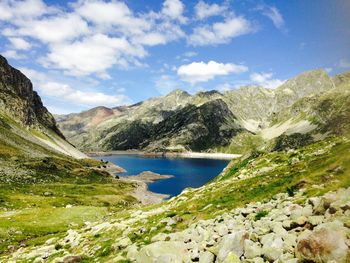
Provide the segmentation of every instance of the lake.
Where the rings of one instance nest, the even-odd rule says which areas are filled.
[[[140,155],[132,155],[115,155],[99,157],[95,157],[95,159],[102,159],[111,162],[124,168],[127,172],[117,175],[121,176],[136,175],[144,171],[150,171],[164,175],[172,175],[175,177],[169,179],[159,180],[148,185],[149,190],[157,193],[168,194],[172,196],[177,195],[185,188],[190,187],[200,187],[215,177],[225,168],[229,161],[227,160],[208,159],[182,158],[147,157]]]

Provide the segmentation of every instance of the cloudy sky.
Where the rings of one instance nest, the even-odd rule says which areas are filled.
[[[135,103],[148,98],[165,94],[177,88],[193,93],[203,90],[217,89],[222,91],[236,88],[242,85],[253,84],[274,88],[287,79],[303,71],[322,67],[332,75],[350,69],[350,0],[327,0],[309,1],[301,0],[285,1],[225,0],[221,1],[197,0],[193,1],[167,0],[163,1],[145,0],[122,1],[93,0],[59,1],[49,0],[0,0],[0,53],[30,78],[48,108],[54,113],[78,112],[98,105],[113,106]]]

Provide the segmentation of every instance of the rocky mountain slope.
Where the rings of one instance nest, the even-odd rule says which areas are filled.
[[[111,211],[117,211],[129,206],[138,205],[138,201],[133,193],[137,186],[133,183],[114,179],[109,172],[113,168],[115,172],[121,171],[118,167],[109,163],[89,159],[67,141],[57,127],[54,118],[43,105],[39,96],[33,89],[31,81],[19,71],[10,66],[4,58],[0,56],[0,253],[11,252],[15,247],[53,233],[61,233],[67,230],[71,224],[78,226],[83,224],[84,220],[96,220],[101,218]],[[12,221],[8,216],[15,216]]]
[[[43,105],[41,100],[37,93],[33,89],[31,81],[18,70],[10,66],[5,58],[0,55],[0,110],[1,132],[0,137],[1,143],[9,147],[13,147],[29,154],[36,154],[35,147],[26,148],[20,141],[26,141],[29,143],[35,144],[52,152],[64,154],[77,158],[85,158],[86,156],[67,142],[57,126],[54,118]],[[46,151],[41,151],[42,154]]]
[[[316,70],[303,73],[287,81],[275,90],[267,89],[262,87],[248,86],[222,93],[216,91],[200,92],[192,96],[184,91],[178,90],[172,92],[166,96],[152,99],[133,105],[120,108],[108,109],[99,107],[85,112],[57,117],[59,127],[71,142],[79,148],[85,150],[113,150],[142,149],[148,151],[213,151],[239,153],[248,149],[243,149],[239,144],[247,145],[246,140],[253,140],[256,147],[263,147],[284,133],[308,133],[319,127],[312,121],[310,108],[300,110],[304,112],[304,117],[296,112],[297,105],[312,97],[317,99],[326,92],[332,92],[346,80],[346,73],[342,77],[336,76],[333,80],[324,70]],[[293,113],[289,111],[288,118],[284,117],[286,109],[293,108]],[[205,108],[211,109],[205,114]],[[318,114],[313,110],[313,117]],[[99,117],[103,109],[103,117]]]
[[[63,235],[51,235],[39,244],[22,247],[13,253],[2,256],[1,260],[19,262],[133,262],[143,263],[160,262],[203,262],[207,263],[272,262],[332,262],[345,263],[349,261],[350,207],[349,154],[350,144],[349,132],[347,136],[337,136],[292,150],[260,153],[235,160],[213,181],[197,189],[187,189],[177,196],[158,205],[148,206],[138,209],[127,210],[122,213],[114,213],[97,222],[86,222],[83,228],[71,228]]]

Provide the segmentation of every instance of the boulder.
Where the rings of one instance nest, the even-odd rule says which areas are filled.
[[[229,252],[229,253],[225,259],[225,260],[221,262],[223,263],[240,263],[241,261],[237,255],[233,252]]]
[[[283,242],[282,238],[273,233],[271,233],[262,237],[261,243],[263,244],[262,253],[266,259],[270,261],[274,261],[276,260],[282,255],[283,251]]]
[[[350,260],[348,253],[349,250],[344,232],[337,230],[333,230],[326,228],[321,228],[314,231],[306,238],[300,240],[297,245],[296,250],[296,254],[298,258],[302,260],[306,260],[316,262],[335,262],[342,263],[349,262],[346,260]]]
[[[248,238],[248,234],[246,231],[243,230],[224,236],[222,240],[219,245],[218,260],[219,262],[223,262],[226,258],[230,252],[231,252],[235,253],[239,258],[242,254],[243,256],[244,248],[244,240]]]
[[[159,241],[143,247],[138,253],[136,257],[136,262],[142,263],[167,262],[191,262],[189,253],[186,248],[184,243],[177,241]],[[163,261],[165,260],[171,260],[169,261]]]
[[[257,243],[247,239],[244,243],[244,254],[245,258],[250,259],[254,259],[252,258],[258,257],[261,255],[262,251],[261,246]]]
[[[213,263],[215,258],[214,254],[210,253],[212,252],[206,251],[201,253],[200,252],[199,259],[199,263]]]

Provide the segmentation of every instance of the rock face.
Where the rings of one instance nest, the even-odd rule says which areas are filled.
[[[62,138],[64,137],[57,127],[55,119],[43,105],[40,97],[33,89],[31,81],[23,74],[18,70],[10,66],[5,58],[0,55],[0,109],[3,109],[15,119],[25,125],[32,126],[41,125],[53,131]]]
[[[248,139],[252,136],[261,141],[267,141],[284,134],[288,135],[296,133],[305,134],[315,130],[319,125],[327,128],[320,132],[326,134],[331,123],[321,123],[327,118],[323,112],[328,104],[320,105],[320,96],[335,89],[339,86],[350,82],[347,72],[331,79],[324,70],[313,70],[301,74],[288,80],[282,85],[274,90],[253,86],[247,86],[234,90],[221,93],[217,91],[200,92],[192,95],[180,90],[176,90],[163,97],[154,98],[129,106],[113,108],[98,107],[81,113],[62,116],[57,116],[58,124],[67,138],[76,146],[85,150],[115,150],[138,149],[149,151],[184,151],[189,150],[202,151],[209,150],[228,145],[243,133]],[[329,113],[338,113],[340,108],[335,97],[331,99],[333,109]],[[344,114],[340,113],[334,119],[343,124]],[[238,144],[246,143],[238,140]],[[313,123],[316,119],[318,123]]]
[[[347,242],[346,237],[344,231],[342,231],[342,227],[338,227],[338,229],[332,230],[333,229],[322,228],[318,230],[314,231],[307,237],[303,239],[298,242],[296,250],[297,254],[300,259],[307,260],[315,262],[328,262],[332,261],[341,263],[343,262],[347,262],[348,252],[349,254],[349,249],[346,243]]]
[[[13,154],[13,152],[6,151],[6,149],[3,145],[9,146],[13,149],[16,149],[16,153],[22,155],[28,155],[31,157],[35,157],[51,155],[57,153],[68,155],[77,158],[86,158],[86,155],[82,153],[65,140],[65,138],[58,128],[55,120],[51,113],[45,108],[39,96],[34,90],[30,80],[18,70],[9,65],[4,57],[0,56],[0,147],[5,148],[3,155]]]

